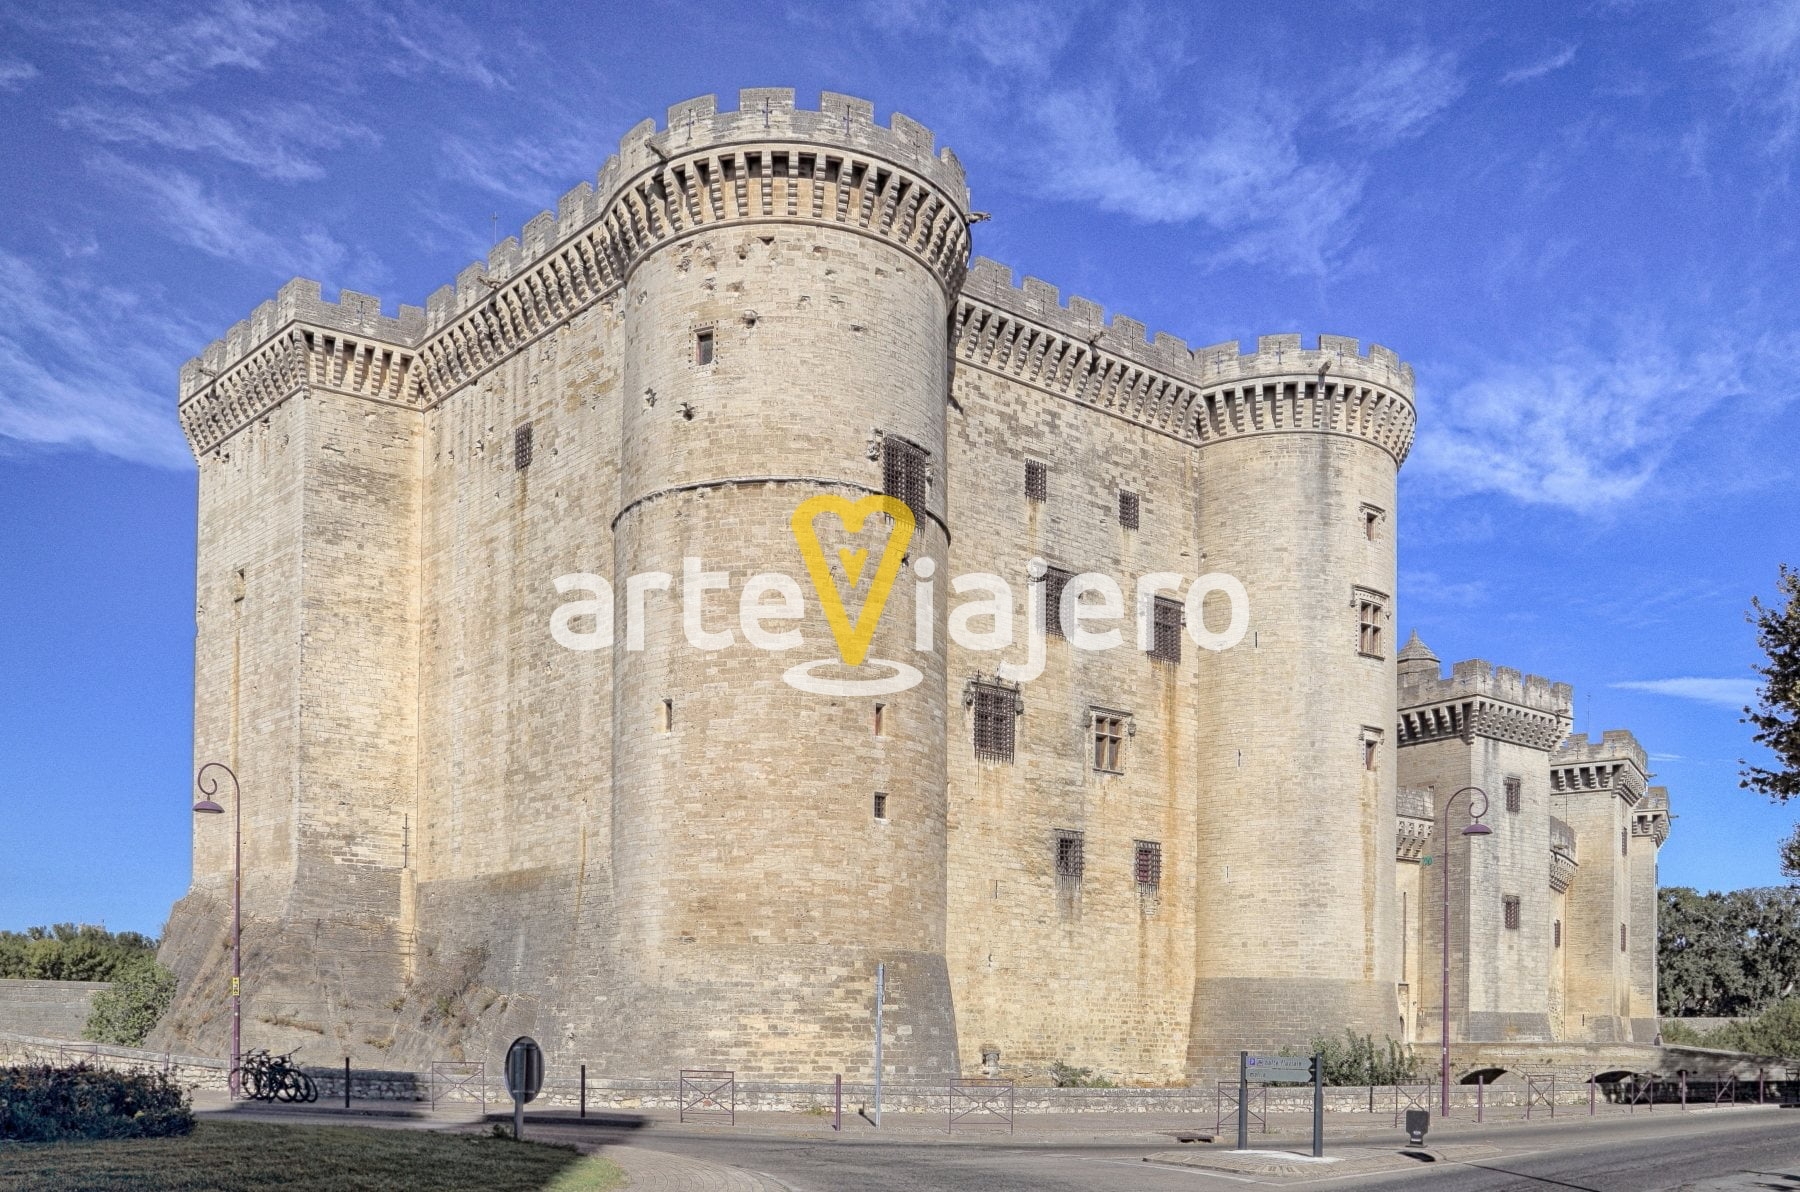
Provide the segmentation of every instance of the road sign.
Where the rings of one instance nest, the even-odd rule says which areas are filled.
[[[510,1045],[505,1062],[505,1079],[508,1092],[516,1101],[531,1102],[541,1090],[543,1076],[543,1056],[540,1046],[530,1036],[521,1036]]]
[[[1250,1055],[1246,1062],[1246,1076],[1249,1081],[1263,1083],[1311,1083],[1313,1079],[1313,1061],[1310,1057],[1266,1056]]]

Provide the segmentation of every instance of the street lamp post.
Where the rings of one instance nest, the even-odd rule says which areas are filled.
[[[219,791],[220,779],[209,772],[217,770],[230,780],[233,790],[234,836],[232,930],[231,1027],[231,1061],[229,1073],[230,1094],[235,1098],[240,1093],[241,1037],[241,791],[237,778],[231,768],[220,762],[209,762],[200,768],[195,782],[203,798],[194,804],[193,812],[203,814],[221,814],[225,809],[213,798]]]
[[[1450,894],[1449,887],[1450,865],[1448,842],[1450,809],[1459,795],[1471,792],[1471,823],[1462,830],[1462,835],[1471,837],[1491,834],[1491,829],[1480,820],[1488,808],[1488,797],[1485,791],[1475,786],[1465,786],[1452,793],[1445,802],[1442,814],[1443,832],[1442,979],[1441,1034],[1441,1065],[1440,1116],[1447,1118],[1450,1114],[1449,1084],[1450,1080]],[[1479,796],[1478,806],[1473,796]],[[1472,877],[1472,855],[1470,868]]]

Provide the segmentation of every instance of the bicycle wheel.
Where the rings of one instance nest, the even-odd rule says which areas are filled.
[[[279,1072],[276,1088],[277,1095],[281,1101],[290,1103],[299,1099],[302,1089],[298,1078],[300,1074],[291,1068],[284,1068]]]
[[[299,1100],[303,1103],[313,1103],[317,1101],[319,1096],[319,1091],[316,1081],[308,1074],[304,1072],[298,1072],[302,1087],[302,1094]]]

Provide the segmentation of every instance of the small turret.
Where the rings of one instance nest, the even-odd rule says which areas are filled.
[[[1434,678],[1441,676],[1441,661],[1421,639],[1415,629],[1397,656],[1397,673],[1403,681],[1409,675],[1422,675]]]

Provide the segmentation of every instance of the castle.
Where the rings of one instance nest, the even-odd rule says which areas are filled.
[[[903,1079],[985,1071],[1029,1076],[1060,1059],[1129,1082],[1180,1082],[1253,1050],[1341,1032],[1435,1039],[1442,893],[1425,858],[1449,835],[1453,1025],[1459,1038],[1626,1038],[1654,1019],[1655,859],[1668,814],[1629,735],[1570,739],[1569,688],[1470,662],[1446,678],[1422,644],[1394,650],[1396,475],[1414,436],[1413,372],[1390,351],[1336,336],[1271,335],[1197,349],[969,254],[972,213],[962,165],[917,122],[836,93],[805,111],[789,90],[753,89],[729,112],[703,96],[631,129],[604,168],[427,301],[385,316],[377,299],[296,280],[181,371],[180,419],[200,466],[194,750],[241,777],[245,1042],[414,1067],[453,1055],[495,1060],[517,1033],[538,1037],[553,1069],[655,1074],[698,1065],[769,1077],[868,1076],[876,965],[885,966],[886,1068]],[[193,887],[172,913],[162,952],[182,982],[157,1042],[224,1050],[233,843],[230,815],[195,817]],[[888,498],[872,523],[912,533],[877,569],[846,516],[809,594],[794,513],[808,500]],[[869,596],[889,580],[860,665],[795,663],[842,640],[825,588]],[[1462,837],[1469,804],[1444,802],[1471,784],[1492,794],[1489,838]],[[777,619],[810,647],[795,658],[760,637]],[[1000,592],[985,619],[958,607],[981,582]],[[1083,646],[1093,617],[1121,629],[1113,649]]]

